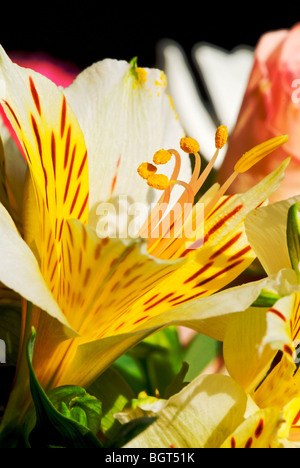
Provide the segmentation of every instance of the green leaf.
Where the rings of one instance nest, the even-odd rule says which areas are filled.
[[[27,356],[30,378],[30,386],[36,414],[36,424],[29,436],[28,441],[31,447],[40,448],[62,447],[67,448],[101,448],[102,446],[93,433],[87,428],[67,416],[60,413],[51,402],[40,385],[37,379],[32,366],[32,360],[36,331],[33,329],[30,337],[29,337],[27,349]],[[67,404],[64,408],[66,411]]]
[[[287,226],[287,244],[290,258],[293,270],[296,272],[299,282],[300,280],[300,202],[294,204],[290,207],[288,211]]]
[[[135,396],[135,394],[131,388],[125,380],[114,368],[110,368],[101,375],[88,389],[89,393],[96,396],[102,403],[102,407],[101,430],[108,439],[114,438],[120,429],[121,425],[115,418],[114,415],[122,411],[125,407]]]
[[[114,364],[112,368],[116,370],[124,379],[133,390],[136,394],[143,390],[147,387],[147,380],[143,366],[141,362],[133,356],[128,353],[121,356]]]
[[[90,430],[95,435],[99,432],[102,413],[102,404],[95,396],[91,396],[86,390],[80,387],[68,385],[69,386],[61,386],[50,391],[47,395],[51,402],[57,410],[65,416],[77,422]]]
[[[217,341],[207,336],[201,334],[197,334],[186,349],[184,357],[184,361],[189,364],[189,369],[186,376],[186,381],[191,381],[203,371],[206,366],[215,358],[220,354],[220,343]]]
[[[177,375],[175,377],[173,381],[166,389],[164,396],[167,399],[179,392],[188,384],[185,380],[186,377],[189,369],[189,367],[188,363],[184,362],[183,361],[181,369]]]

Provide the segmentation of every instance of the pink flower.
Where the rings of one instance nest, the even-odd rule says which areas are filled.
[[[300,193],[300,22],[290,30],[281,30],[268,33],[262,36],[255,50],[254,63],[235,128],[230,138],[227,152],[219,174],[219,181],[225,180],[231,171],[233,165],[241,155],[249,148],[279,134],[289,134],[289,141],[272,155],[256,166],[241,178],[237,178],[236,182],[230,189],[235,192],[244,191],[273,170],[282,160],[291,155],[292,159],[286,171],[285,179],[280,187],[271,198],[272,201],[284,199]]]

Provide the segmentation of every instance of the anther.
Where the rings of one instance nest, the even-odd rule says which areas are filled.
[[[138,167],[137,171],[138,173],[143,179],[147,179],[152,175],[156,173],[157,169],[154,165],[150,163],[144,162]]]
[[[215,145],[217,149],[219,149],[223,148],[227,141],[228,135],[228,131],[226,126],[221,125],[221,126],[218,127],[215,134]]]
[[[159,190],[165,190],[169,187],[170,183],[170,182],[167,176],[163,174],[154,174],[149,176],[147,182],[149,186]]]
[[[180,141],[180,146],[183,151],[187,153],[194,154],[199,152],[200,147],[198,141],[190,137],[182,137]]]
[[[172,155],[169,151],[162,149],[161,149],[154,154],[153,158],[153,162],[158,165],[163,164],[165,164],[171,160]]]

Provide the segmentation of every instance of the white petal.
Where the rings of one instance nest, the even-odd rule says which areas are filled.
[[[251,212],[247,217],[245,223],[246,232],[249,242],[256,254],[267,274],[270,275],[275,274],[283,268],[291,268],[291,265],[288,251],[286,238],[287,218],[288,209],[293,204],[300,201],[300,196],[295,197],[259,208]]]
[[[228,127],[229,133],[233,128],[239,111],[249,78],[253,63],[253,52],[249,48],[243,47],[239,47],[230,53],[218,47],[206,44],[197,44],[194,50],[195,59],[203,76],[207,89],[210,95],[211,99],[221,123]]]
[[[188,65],[185,55],[180,45],[173,41],[165,40],[160,43],[158,48],[159,58],[161,62],[161,66],[166,72],[168,79],[168,89],[174,103],[177,112],[187,135],[198,140],[200,144],[200,153],[209,161],[214,153],[214,139],[216,127],[205,106],[201,99],[199,91],[194,80],[192,71]]]
[[[53,317],[57,319],[73,334],[70,327],[49,290],[41,274],[38,263],[30,249],[20,236],[10,216],[1,203],[0,206],[0,256],[1,260],[0,265],[0,281],[18,293],[23,297],[51,315]]]
[[[178,145],[183,133],[182,128],[172,106],[169,98],[165,92],[165,78],[161,71],[156,69],[145,69],[146,73],[145,82],[138,82],[130,71],[131,65],[126,62],[107,59],[93,65],[80,74],[70,87],[65,90],[66,97],[77,117],[84,134],[88,152],[90,180],[90,206],[92,211],[100,201],[107,201],[112,196],[129,195],[133,201],[150,203],[158,198],[161,194],[149,189],[145,181],[138,176],[137,169],[140,163],[145,161],[150,162],[156,150],[163,148],[167,149]],[[189,179],[191,172],[189,159],[184,157],[182,170],[180,176],[185,180]],[[170,173],[173,164],[169,164]]]

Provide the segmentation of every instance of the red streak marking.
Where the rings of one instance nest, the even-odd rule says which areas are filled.
[[[205,265],[186,280],[185,279],[184,284],[186,284],[195,279],[200,275],[206,271],[212,266],[214,262],[210,262]]]
[[[67,196],[69,189],[71,179],[73,168],[75,157],[76,150],[76,146],[75,144],[72,154],[71,164],[69,170],[67,182],[66,184],[64,198],[63,203],[65,203],[67,198]]]
[[[245,448],[251,448],[252,446],[253,440],[251,436],[247,441],[245,445]]]
[[[71,215],[73,211],[77,201],[81,185],[81,181],[78,186],[74,197],[72,203],[70,210],[70,215]]]
[[[61,138],[62,138],[64,133],[66,120],[66,111],[67,109],[66,104],[66,100],[64,95],[63,98],[63,99],[61,111],[61,129],[60,127],[61,134]]]
[[[156,306],[173,295],[174,295],[173,291],[172,293],[170,293],[154,303],[146,308],[145,311],[146,311]]]
[[[240,257],[244,255],[248,252],[251,251],[251,246],[248,246],[242,249],[234,255],[229,258],[228,261],[233,261]]]
[[[196,298],[201,296],[208,292],[208,290],[203,290],[205,291],[201,291],[201,292],[189,297],[188,297],[185,299],[181,301],[174,303],[173,306],[176,306],[182,304],[191,300],[196,299]]]
[[[210,277],[202,281],[194,286],[194,288],[199,287],[215,279],[225,273],[229,271],[244,261],[242,260],[240,260],[224,268]]]
[[[230,200],[233,196],[234,195],[229,195],[227,198],[222,201],[222,203],[215,208],[209,215],[207,219],[209,219],[214,214]]]
[[[215,258],[223,253],[227,250],[238,241],[239,238],[241,237],[242,233],[239,233],[226,243],[219,249],[217,251],[213,253],[209,259],[211,260]]]
[[[41,108],[40,103],[39,96],[34,83],[32,77],[29,77],[30,89],[35,105],[38,111],[39,115],[41,115]]]
[[[271,308],[267,311],[273,313],[279,317],[279,318],[285,322],[286,322],[286,318],[281,312],[274,308]]]
[[[264,422],[263,419],[260,419],[260,420],[257,427],[255,431],[255,437],[258,438],[261,436],[264,426]]]
[[[56,145],[55,136],[53,132],[52,131],[51,138],[51,150],[52,162],[54,174],[54,179],[56,176]]]
[[[299,410],[294,419],[292,423],[292,425],[296,425],[300,418],[300,410]]]
[[[180,255],[180,257],[184,257],[185,256],[192,251],[197,249],[201,247],[204,243],[208,241],[209,237],[222,227],[227,221],[235,215],[243,208],[243,207],[242,203],[236,207],[229,213],[219,220],[207,233],[204,238],[204,241],[203,239],[199,239],[196,241],[187,249]]]
[[[111,196],[113,192],[116,184],[118,172],[118,169],[120,164],[121,156],[120,156],[117,162],[115,175],[114,175],[111,186]]]
[[[4,103],[8,108],[14,119],[16,123],[19,128],[20,130],[21,128],[21,126],[18,119],[17,119],[16,115],[14,111],[10,105],[7,101],[3,100]]]
[[[145,316],[141,318],[134,322],[132,323],[135,324],[136,324],[148,318],[150,316],[148,315],[146,316]]]
[[[87,160],[87,151],[86,151],[83,158],[82,162],[77,175],[77,180],[80,177],[84,167]]]
[[[70,145],[71,137],[71,126],[69,126],[67,135],[65,149],[64,164],[64,168],[65,170],[67,165],[69,154]]]
[[[157,297],[159,294],[157,294],[155,295],[149,299],[143,304],[146,305]]]
[[[293,355],[293,351],[290,346],[286,345],[284,345],[284,351],[292,357]]]
[[[81,209],[78,216],[78,219],[80,219],[83,213],[88,201],[89,197],[89,193],[88,192],[84,201]]]
[[[209,238],[209,237],[222,227],[227,221],[235,215],[243,208],[243,204],[239,204],[241,205],[236,206],[232,211],[227,214],[222,218],[213,226],[212,227],[205,236],[204,241],[205,243]]]

